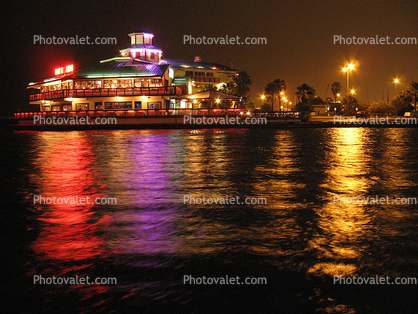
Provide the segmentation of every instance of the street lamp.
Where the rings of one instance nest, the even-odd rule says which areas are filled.
[[[397,78],[395,78],[394,82],[398,87],[398,85],[400,82],[401,81]],[[398,92],[398,88],[396,88],[396,92]]]
[[[264,105],[264,101],[266,97],[265,96],[263,93],[260,98],[261,98],[262,102],[262,107]]]
[[[389,104],[389,98],[390,100],[389,93],[389,79],[387,82],[387,101]],[[395,78],[394,80],[394,84],[396,84],[396,85],[400,82],[398,78]]]
[[[283,106],[282,108],[281,102],[282,98],[281,97],[277,97],[279,98],[279,109],[280,107],[282,111]],[[280,93],[280,96],[283,96],[284,94],[284,93],[282,90]]]
[[[354,66],[351,62],[348,66],[343,68],[342,71],[347,73],[347,83],[346,96],[348,99],[349,85],[349,74],[350,70],[353,70],[354,68]]]

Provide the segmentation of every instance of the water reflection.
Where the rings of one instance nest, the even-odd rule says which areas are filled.
[[[321,273],[329,275],[353,275],[357,270],[356,261],[361,255],[364,249],[361,240],[368,236],[369,231],[370,215],[365,205],[358,205],[348,201],[353,198],[366,197],[371,182],[367,179],[370,159],[368,147],[368,129],[354,128],[332,129],[333,144],[328,156],[329,164],[325,171],[327,179],[323,185],[328,190],[327,201],[322,207],[317,209],[317,214],[319,215],[318,226],[322,232],[315,235],[310,242],[310,249],[317,251],[317,263],[308,271],[312,273]]]
[[[38,186],[34,195],[40,195],[44,198],[59,198],[71,200],[89,197],[92,203],[95,198],[105,196],[101,192],[102,188],[100,180],[94,173],[94,165],[97,161],[86,137],[79,133],[72,132],[70,133],[44,133],[40,136],[39,155],[34,166],[37,170],[37,176],[34,180],[33,185]],[[39,219],[42,227],[38,239],[33,245],[33,250],[38,256],[61,261],[75,261],[86,260],[103,253],[102,245],[104,241],[96,233],[99,228],[106,223],[106,216],[96,223],[92,223],[95,219],[94,204],[79,204],[71,201],[67,204],[36,204],[35,208],[39,211]]]
[[[380,206],[334,203],[334,196],[345,199],[375,195],[414,196],[418,184],[417,147],[409,145],[409,140],[418,141],[417,131],[411,130],[341,128],[337,129],[253,130],[152,130],[129,130],[123,131],[39,133],[33,141],[32,168],[27,170],[35,195],[62,197],[87,196],[91,198],[108,196],[117,198],[118,204],[113,206],[57,205],[28,206],[37,221],[38,236],[31,246],[33,254],[31,274],[38,273],[49,275],[72,274],[83,275],[108,271],[110,276],[117,274],[123,281],[117,286],[86,290],[89,299],[97,292],[117,291],[121,303],[131,300],[142,306],[144,299],[158,301],[167,297],[174,291],[179,300],[196,298],[197,292],[191,288],[183,299],[184,287],[179,287],[180,275],[207,270],[212,270],[209,261],[224,271],[224,265],[233,265],[234,271],[251,272],[256,268],[261,272],[268,268],[271,275],[285,272],[298,272],[323,279],[333,275],[387,275],[416,273],[416,237],[418,225],[415,206]],[[196,198],[233,196],[266,198],[268,204],[256,205],[183,204],[185,195]],[[341,312],[349,308],[340,302],[332,310]],[[321,299],[328,299],[323,289],[315,289]],[[272,297],[281,291],[270,291]]]

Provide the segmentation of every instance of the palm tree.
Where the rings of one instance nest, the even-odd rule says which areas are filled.
[[[337,94],[339,94],[342,88],[340,83],[338,82],[333,82],[331,86],[331,90],[334,97],[335,103],[337,100]]]
[[[307,103],[310,100],[314,98],[316,93],[315,89],[305,83],[298,87],[297,86],[297,91],[295,94],[298,96],[299,102],[303,103]]]
[[[215,91],[217,90],[217,86],[215,85],[207,84],[205,84],[201,86],[200,85],[199,92],[210,90],[215,90]]]
[[[230,82],[224,83],[219,89],[219,91],[230,94],[236,94],[237,90],[237,84],[235,82],[231,81]]]
[[[418,88],[418,84],[417,82],[413,82],[408,86],[408,90],[411,94],[412,98],[414,101],[414,109],[416,112],[417,108],[417,98]]]
[[[250,87],[249,87],[252,83],[249,75],[244,71],[240,71],[237,76],[236,76],[232,79],[236,86],[236,95],[242,97],[247,97],[250,91]]]
[[[275,98],[279,98],[279,111],[281,106],[281,101],[280,94],[287,89],[287,86],[284,80],[278,79],[277,79],[267,85],[265,89],[265,93],[267,94],[268,98],[270,98],[272,103],[272,111],[274,111],[274,102]]]
[[[322,101],[327,105],[328,105],[332,102],[332,98],[331,97],[327,97]]]

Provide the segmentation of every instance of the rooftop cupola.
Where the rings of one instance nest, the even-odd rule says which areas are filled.
[[[148,45],[152,45],[152,43],[154,35],[152,34],[147,33],[143,32],[137,32],[129,34],[129,35],[131,39],[131,46],[137,45],[141,45],[145,44]]]
[[[153,43],[153,39],[154,35],[149,33],[141,32],[130,33],[129,36],[131,39],[131,47],[120,50],[121,55],[126,57],[128,56],[134,59],[141,60],[149,62],[160,63],[162,56],[162,51],[158,48],[152,45]]]

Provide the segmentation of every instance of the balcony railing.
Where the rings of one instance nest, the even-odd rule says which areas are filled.
[[[207,83],[216,83],[216,84],[220,83],[220,78],[213,77],[197,76],[193,76],[189,78],[191,79],[191,80],[196,82]]]
[[[181,95],[182,93],[181,89],[177,87],[173,86],[169,86],[165,87],[152,87],[130,88],[112,88],[90,89],[75,89],[61,90],[29,95],[29,101],[49,100],[67,98],[101,97],[124,96],[152,96]]]
[[[86,117],[94,118],[101,117],[112,117],[123,118],[142,117],[146,116],[150,117],[157,116],[174,116],[193,115],[222,116],[226,115],[231,116],[240,116],[244,110],[240,109],[182,109],[170,109],[150,110],[152,109],[107,110],[67,111],[55,111],[33,112],[27,112],[15,113],[14,115],[16,119],[32,119],[36,116],[44,118],[50,118],[54,117],[59,118],[65,118],[69,117],[73,118],[77,117],[81,118]]]

